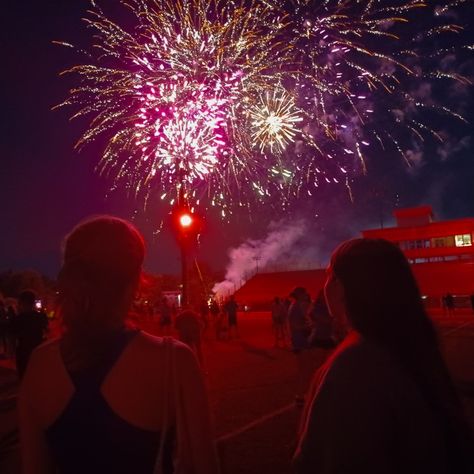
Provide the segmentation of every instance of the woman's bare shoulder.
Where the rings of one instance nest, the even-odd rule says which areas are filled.
[[[30,405],[34,407],[45,426],[47,426],[51,418],[56,411],[56,405],[62,407],[73,391],[73,387],[69,379],[61,359],[60,350],[60,338],[47,341],[36,348],[31,355],[26,372],[21,384],[20,391],[20,400],[27,401]],[[51,397],[51,393],[54,393],[54,397]]]
[[[151,347],[154,346],[155,348],[157,347],[161,347],[163,343],[164,339],[163,337],[156,336],[142,330],[141,330],[137,333],[136,340],[137,342],[143,345]]]

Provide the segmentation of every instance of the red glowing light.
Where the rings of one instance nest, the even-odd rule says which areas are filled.
[[[183,227],[189,227],[192,223],[193,219],[192,218],[189,214],[183,214],[179,219],[180,225]]]

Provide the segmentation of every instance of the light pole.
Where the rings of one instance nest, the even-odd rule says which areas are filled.
[[[189,302],[188,273],[188,264],[189,252],[193,246],[197,241],[197,237],[201,229],[202,219],[193,213],[188,204],[187,195],[185,190],[186,180],[186,172],[184,166],[180,165],[178,168],[178,173],[177,177],[178,181],[178,197],[176,205],[172,213],[172,218],[173,226],[180,250],[181,262],[182,296],[182,306],[186,306]]]
[[[200,231],[201,223],[201,219],[190,210],[184,198],[182,197],[175,208],[172,213],[172,218],[173,226],[180,251],[181,264],[182,297],[181,302],[182,306],[186,306],[189,302],[188,267],[189,253],[193,248],[197,241],[197,237]]]
[[[188,280],[187,276],[188,270],[187,266],[188,254],[188,249],[189,241],[188,243],[189,236],[186,232],[192,227],[193,223],[193,218],[191,213],[186,211],[182,211],[179,216],[180,236],[179,242],[180,246],[181,260],[182,291],[182,306],[186,306],[188,303]]]
[[[260,256],[256,256],[254,257],[253,258],[253,259],[256,263],[256,274],[258,274],[259,268],[259,263],[258,263],[261,258]]]

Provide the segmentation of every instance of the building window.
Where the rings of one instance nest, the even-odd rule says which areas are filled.
[[[472,246],[472,243],[471,234],[462,234],[460,235],[455,235],[455,243],[456,247]]]
[[[434,247],[444,247],[446,246],[444,238],[435,238],[434,241]]]
[[[425,248],[430,248],[431,246],[431,241],[428,239],[419,239],[421,240],[416,240],[402,241],[398,242],[399,247],[403,250],[413,250]],[[442,240],[442,245],[439,246],[446,246],[445,240],[443,239],[439,239]]]

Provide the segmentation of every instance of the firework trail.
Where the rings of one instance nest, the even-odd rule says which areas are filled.
[[[283,207],[303,192],[310,195],[321,182],[343,182],[349,191],[352,174],[367,171],[366,152],[370,146],[396,150],[410,166],[406,143],[423,142],[428,138],[443,139],[424,117],[437,112],[462,121],[464,117],[418,92],[437,82],[456,81],[468,86],[471,80],[450,69],[437,67],[443,52],[433,47],[440,36],[456,36],[462,27],[451,23],[446,15],[450,8],[466,4],[470,0],[438,2],[436,6],[415,1],[349,0],[240,0],[122,0],[122,4],[134,17],[135,25],[127,29],[112,21],[94,1],[85,21],[95,34],[88,62],[64,71],[79,76],[80,83],[60,106],[74,106],[77,110],[73,117],[89,117],[89,127],[77,144],[79,148],[98,139],[107,141],[98,170],[112,176],[115,183],[146,199],[158,195],[172,205],[181,192],[193,203],[219,206],[224,216],[236,206],[248,206],[280,196]],[[450,46],[442,50],[449,55]]]

